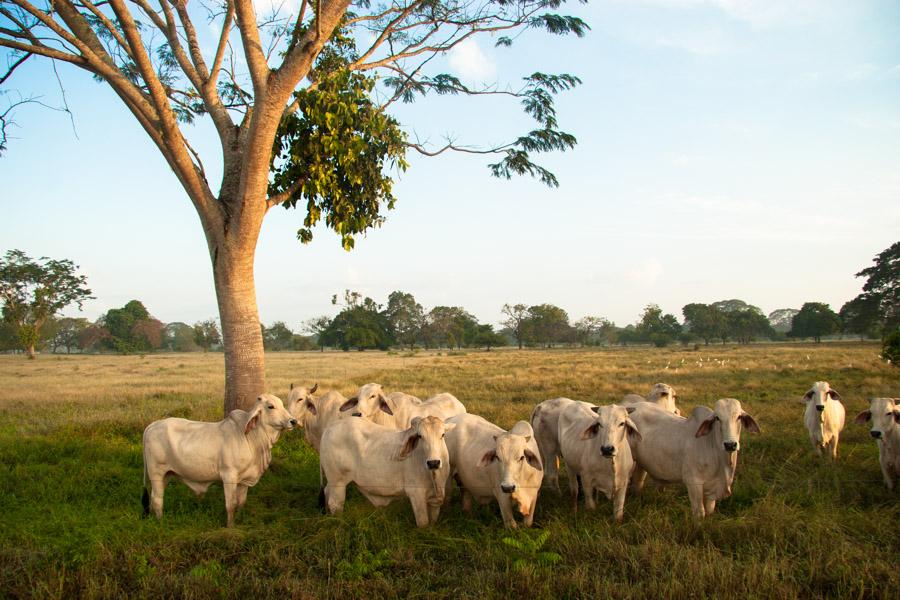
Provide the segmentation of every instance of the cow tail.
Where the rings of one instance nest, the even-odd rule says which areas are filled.
[[[318,501],[318,505],[320,509],[324,512],[326,511],[326,502],[324,484],[324,475],[320,459],[319,472],[320,480]]]

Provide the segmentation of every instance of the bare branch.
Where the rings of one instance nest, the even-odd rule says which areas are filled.
[[[15,70],[29,59],[33,54],[27,53],[22,55],[19,59],[14,62],[2,76],[0,76],[0,85],[2,85],[5,81],[11,77]]]

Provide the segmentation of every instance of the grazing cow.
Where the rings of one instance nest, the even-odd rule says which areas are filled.
[[[718,399],[713,410],[703,406],[695,408],[687,419],[667,412],[652,404],[637,405],[630,417],[642,434],[642,441],[633,445],[632,450],[637,463],[633,477],[636,492],[640,491],[646,474],[663,483],[684,483],[687,489],[694,517],[701,518],[714,512],[716,501],[730,496],[736,468],[742,428],[758,433],[760,429],[754,418],[743,410],[738,399]]]
[[[831,388],[828,382],[816,382],[804,396],[802,400],[806,405],[804,421],[812,443],[818,455],[822,455],[823,448],[827,448],[829,456],[835,461],[838,456],[838,447],[839,437],[845,422],[845,410],[840,400],[840,396],[837,391]]]
[[[635,466],[628,438],[640,443],[641,434],[629,415],[636,408],[613,405],[600,407],[596,412],[574,402],[563,410],[559,418],[559,438],[560,448],[569,476],[569,487],[577,511],[579,479],[584,491],[586,508],[592,510],[596,508],[595,491],[599,490],[613,501],[613,515],[615,521],[622,522],[625,499],[629,482]]]
[[[287,410],[299,421],[299,426],[303,428],[305,439],[318,452],[324,430],[339,419],[348,416],[347,413],[342,413],[339,409],[347,400],[344,396],[333,390],[317,398],[312,395],[317,389],[317,384],[310,389],[299,386],[295,388],[292,384],[287,404]]]
[[[234,512],[244,506],[249,486],[254,486],[269,466],[272,448],[279,438],[282,431],[291,429],[298,423],[275,395],[265,394],[259,397],[249,412],[240,409],[234,410],[222,421],[212,423],[192,421],[180,418],[170,418],[154,421],[143,432],[144,484],[143,501],[145,517],[152,509],[158,519],[162,517],[164,487],[171,477],[179,478],[198,496],[202,495],[212,483],[219,480],[223,481],[228,527],[233,525]],[[146,487],[148,479],[152,488],[149,496]]]
[[[356,396],[346,401],[339,409],[343,412],[352,411],[352,416],[360,416],[379,424],[398,430],[408,429],[414,417],[435,416],[443,420],[466,412],[465,406],[452,394],[442,393],[423,401],[416,397],[400,392],[395,392],[387,395],[380,384],[370,383],[361,387]]]
[[[858,414],[854,422],[861,424],[871,421],[872,425],[870,433],[878,445],[880,463],[885,483],[888,489],[893,491],[900,476],[900,408],[900,398],[875,398],[870,401],[870,408]]]
[[[655,404],[676,415],[680,416],[681,412],[676,405],[676,401],[678,397],[673,387],[663,383],[657,383],[651,389],[649,394],[645,397],[635,394],[627,394],[622,401],[620,405],[630,406],[640,402],[647,402]]]
[[[407,496],[412,506],[417,526],[423,527],[436,522],[442,504],[451,467],[447,447],[442,436],[453,429],[454,425],[445,423],[439,418],[431,416],[425,418],[415,417],[407,430],[396,431],[361,418],[341,420],[327,429],[322,437],[320,463],[328,482],[324,490],[325,505],[333,515],[343,509],[347,484],[354,482],[362,494],[376,507],[385,506],[398,497]]]
[[[599,408],[588,403],[561,397],[544,401],[538,404],[532,412],[530,420],[533,429],[545,470],[543,480],[543,485],[560,492],[558,480],[559,474],[558,469],[559,465],[560,449],[558,435],[558,422],[562,411],[573,404],[581,406],[585,409],[595,411]]]
[[[526,421],[519,421],[508,432],[478,416],[470,414],[461,414],[447,420],[457,427],[445,436],[452,467],[461,488],[464,510],[470,511],[472,498],[483,505],[494,499],[498,502],[504,525],[510,528],[516,528],[515,510],[523,516],[523,523],[527,528],[532,525],[537,500],[543,474],[543,467],[532,428]]]

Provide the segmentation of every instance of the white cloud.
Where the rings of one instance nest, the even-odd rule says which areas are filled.
[[[661,263],[655,256],[644,260],[626,273],[627,278],[632,282],[638,285],[646,287],[651,287],[656,283],[663,272],[663,268]]]
[[[834,14],[836,10],[842,8],[837,0],[626,0],[630,3],[638,2],[648,5],[678,10],[692,10],[710,8],[718,10],[732,18],[756,26],[767,27],[807,21]]]
[[[465,79],[485,82],[496,77],[496,65],[481,49],[475,40],[470,38],[455,46],[449,53],[448,62],[453,71],[459,76]]]

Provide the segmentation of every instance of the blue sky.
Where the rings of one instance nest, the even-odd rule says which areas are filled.
[[[383,226],[359,240],[353,253],[341,250],[338,237],[320,227],[311,245],[294,241],[303,213],[275,209],[267,217],[256,256],[257,290],[263,323],[282,319],[295,329],[304,318],[335,312],[330,296],[350,287],[383,302],[395,288],[411,292],[428,308],[441,304],[462,305],[486,322],[497,322],[503,302],[558,303],[575,319],[590,313],[627,325],[650,301],[679,316],[683,304],[739,297],[768,311],[822,300],[836,308],[859,292],[861,282],[852,276],[897,239],[900,231],[900,3],[887,1],[621,0],[570,6],[593,27],[585,39],[561,39],[529,32],[510,49],[496,49],[487,37],[442,59],[440,67],[468,81],[505,84],[537,70],[577,74],[585,84],[559,98],[560,123],[580,140],[576,150],[542,159],[561,181],[553,191],[529,179],[502,181],[490,178],[484,157],[460,155],[426,159],[410,154],[412,166],[395,185],[399,202]],[[32,255],[69,257],[81,265],[97,297],[83,311],[90,319],[133,298],[141,299],[158,319],[190,322],[216,315],[210,267],[197,215],[160,156],[111,92],[74,69],[58,67],[75,120],[76,137],[66,114],[33,108],[18,112],[16,138],[0,161],[0,249],[19,248]],[[447,133],[470,143],[502,142],[532,126],[514,103],[497,99],[444,98],[397,108],[398,119],[423,139],[439,142]],[[33,60],[9,86],[41,95],[58,105],[60,93],[50,63]],[[217,151],[209,123],[188,129],[193,142],[208,157]]]

